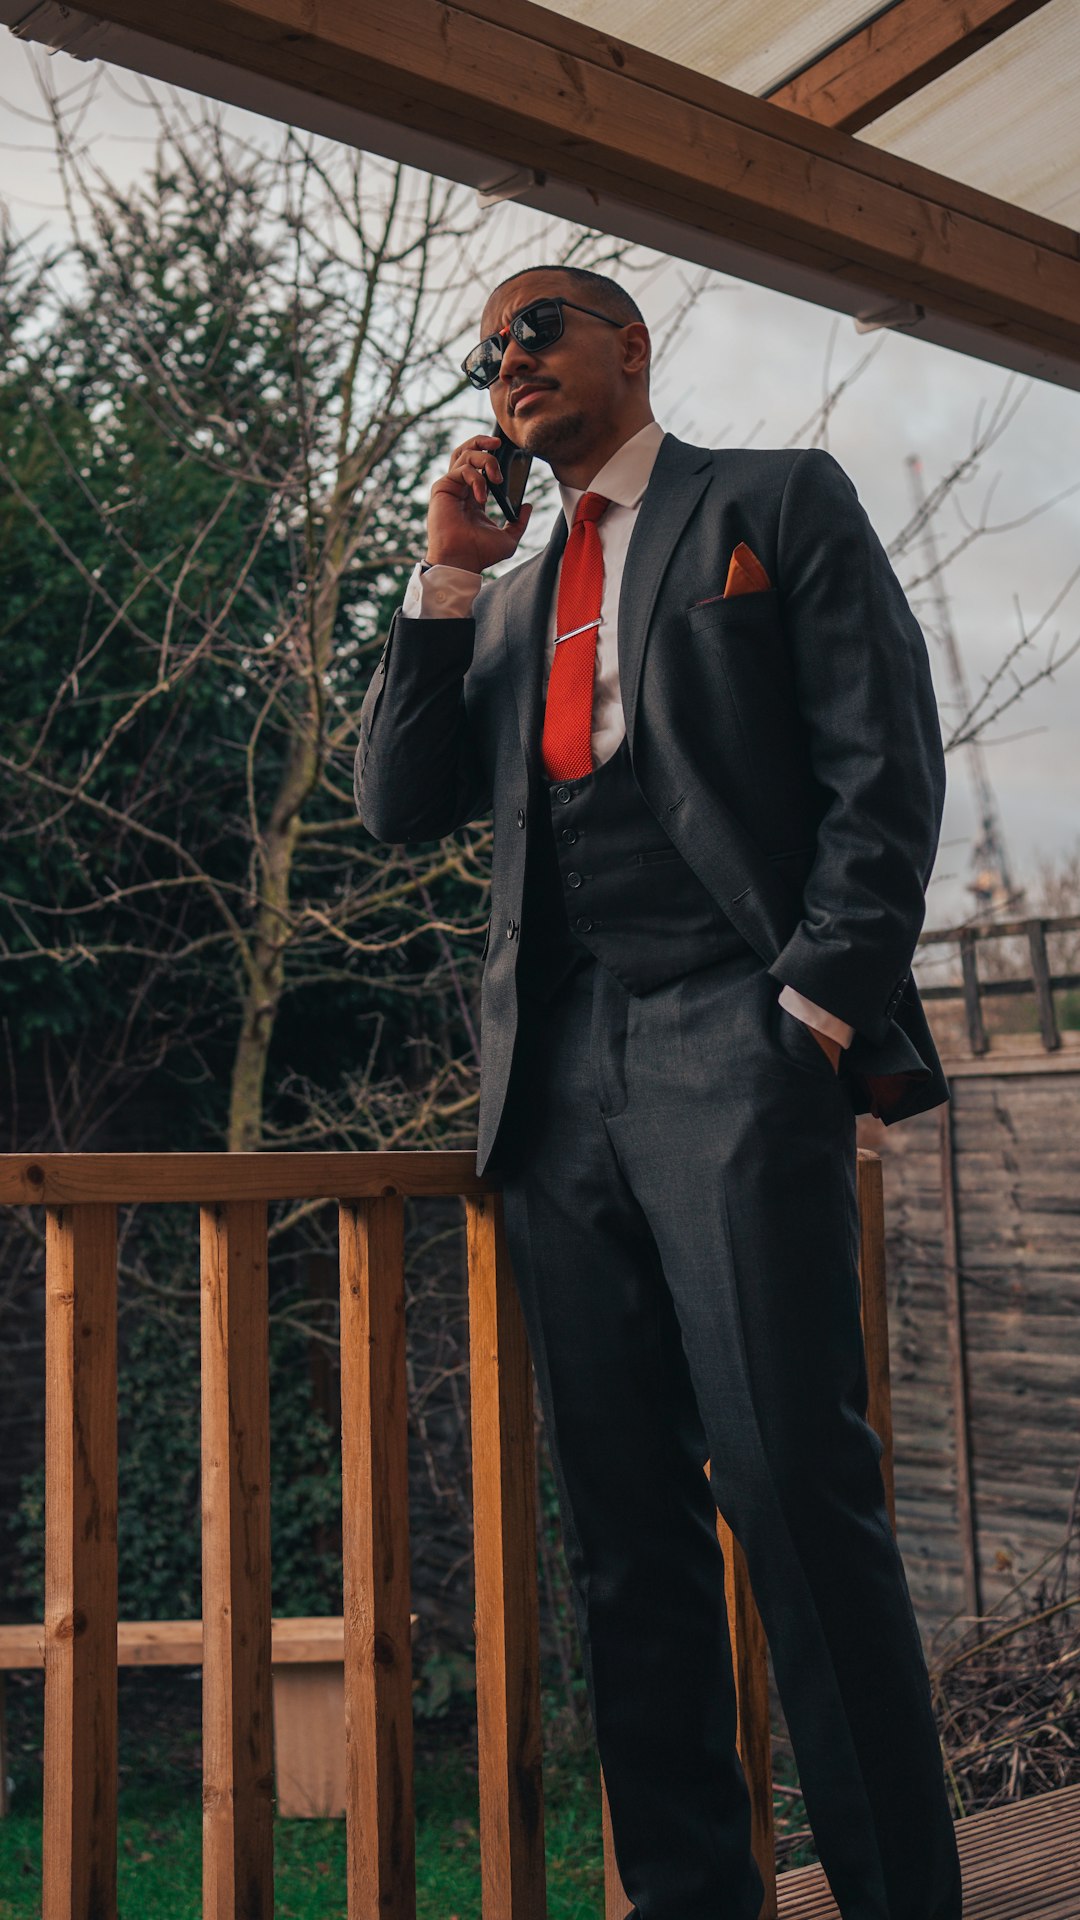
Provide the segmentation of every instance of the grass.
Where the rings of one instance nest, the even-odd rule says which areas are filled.
[[[118,1860],[118,1903],[121,1920],[200,1920],[201,1820],[198,1796],[188,1792],[183,1798],[161,1786],[150,1789],[127,1788],[121,1797]],[[419,1767],[417,1777],[417,1920],[480,1920],[476,1778],[449,1755]],[[590,1780],[574,1775],[547,1782],[549,1909],[551,1920],[600,1920],[602,1891],[599,1802]],[[345,1822],[333,1820],[283,1820],[275,1828],[275,1920],[345,1920]],[[0,1920],[39,1920],[41,1821],[37,1814],[22,1813],[0,1823]]]
[[[201,1792],[197,1678],[162,1669],[120,1675],[120,1782],[118,1840],[118,1903],[120,1920],[201,1920]],[[421,1723],[415,1767],[418,1920],[480,1920],[479,1805],[474,1733],[467,1707],[440,1723]],[[591,1752],[545,1759],[545,1823],[550,1920],[599,1920],[602,1913],[602,1838],[598,1772]],[[7,1697],[14,1811],[0,1823],[0,1920],[41,1920],[41,1761],[42,1687],[38,1675],[8,1675]],[[344,1920],[346,1910],[344,1821],[291,1819],[275,1824],[275,1920]]]
[[[197,1677],[160,1669],[122,1673],[118,1858],[119,1920],[201,1920],[201,1804]],[[419,1725],[415,1774],[418,1920],[480,1920],[479,1821],[474,1729],[467,1708],[445,1721]],[[602,1835],[598,1769],[593,1752],[548,1754],[544,1761],[545,1825],[549,1920],[601,1920],[603,1909]],[[41,1920],[41,1691],[40,1675],[8,1675],[10,1761],[15,1784],[12,1815],[0,1822],[0,1920]],[[278,1820],[275,1827],[275,1920],[346,1920],[345,1829],[343,1820]],[[801,1807],[789,1798],[777,1800],[778,1826],[800,1826]],[[814,1856],[799,1850],[789,1864]]]

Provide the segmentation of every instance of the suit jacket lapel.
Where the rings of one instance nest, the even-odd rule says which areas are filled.
[[[544,652],[549,612],[560,559],[569,533],[561,508],[544,551],[511,574],[504,601],[504,642],[518,711],[519,733],[530,784],[539,765]]]
[[[618,635],[620,690],[631,754],[646,639],[656,601],[670,559],[687,523],[709,481],[712,469],[711,450],[691,446],[668,433],[662,440],[629,543],[619,600]]]

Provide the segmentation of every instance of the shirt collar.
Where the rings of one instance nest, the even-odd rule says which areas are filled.
[[[558,483],[567,526],[572,526],[577,505],[585,490],[601,494],[611,502],[626,507],[633,507],[638,504],[648,484],[665,429],[654,419],[623,442],[590,483],[588,489],[577,489]]]

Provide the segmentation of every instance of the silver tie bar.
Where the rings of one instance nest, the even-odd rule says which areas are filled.
[[[563,641],[593,628],[598,628],[601,623],[599,617],[562,635],[556,635],[554,644],[558,645]]]

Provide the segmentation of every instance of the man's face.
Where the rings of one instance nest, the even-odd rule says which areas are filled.
[[[524,348],[511,336],[505,341],[499,375],[488,390],[496,420],[516,444],[547,461],[570,458],[593,438],[614,428],[636,389],[625,371],[626,330],[569,307],[563,309],[563,333],[555,343],[537,353]],[[512,317],[538,297],[562,297],[588,306],[594,303],[576,290],[570,278],[557,272],[525,272],[490,297],[481,321],[481,338],[506,327]]]

